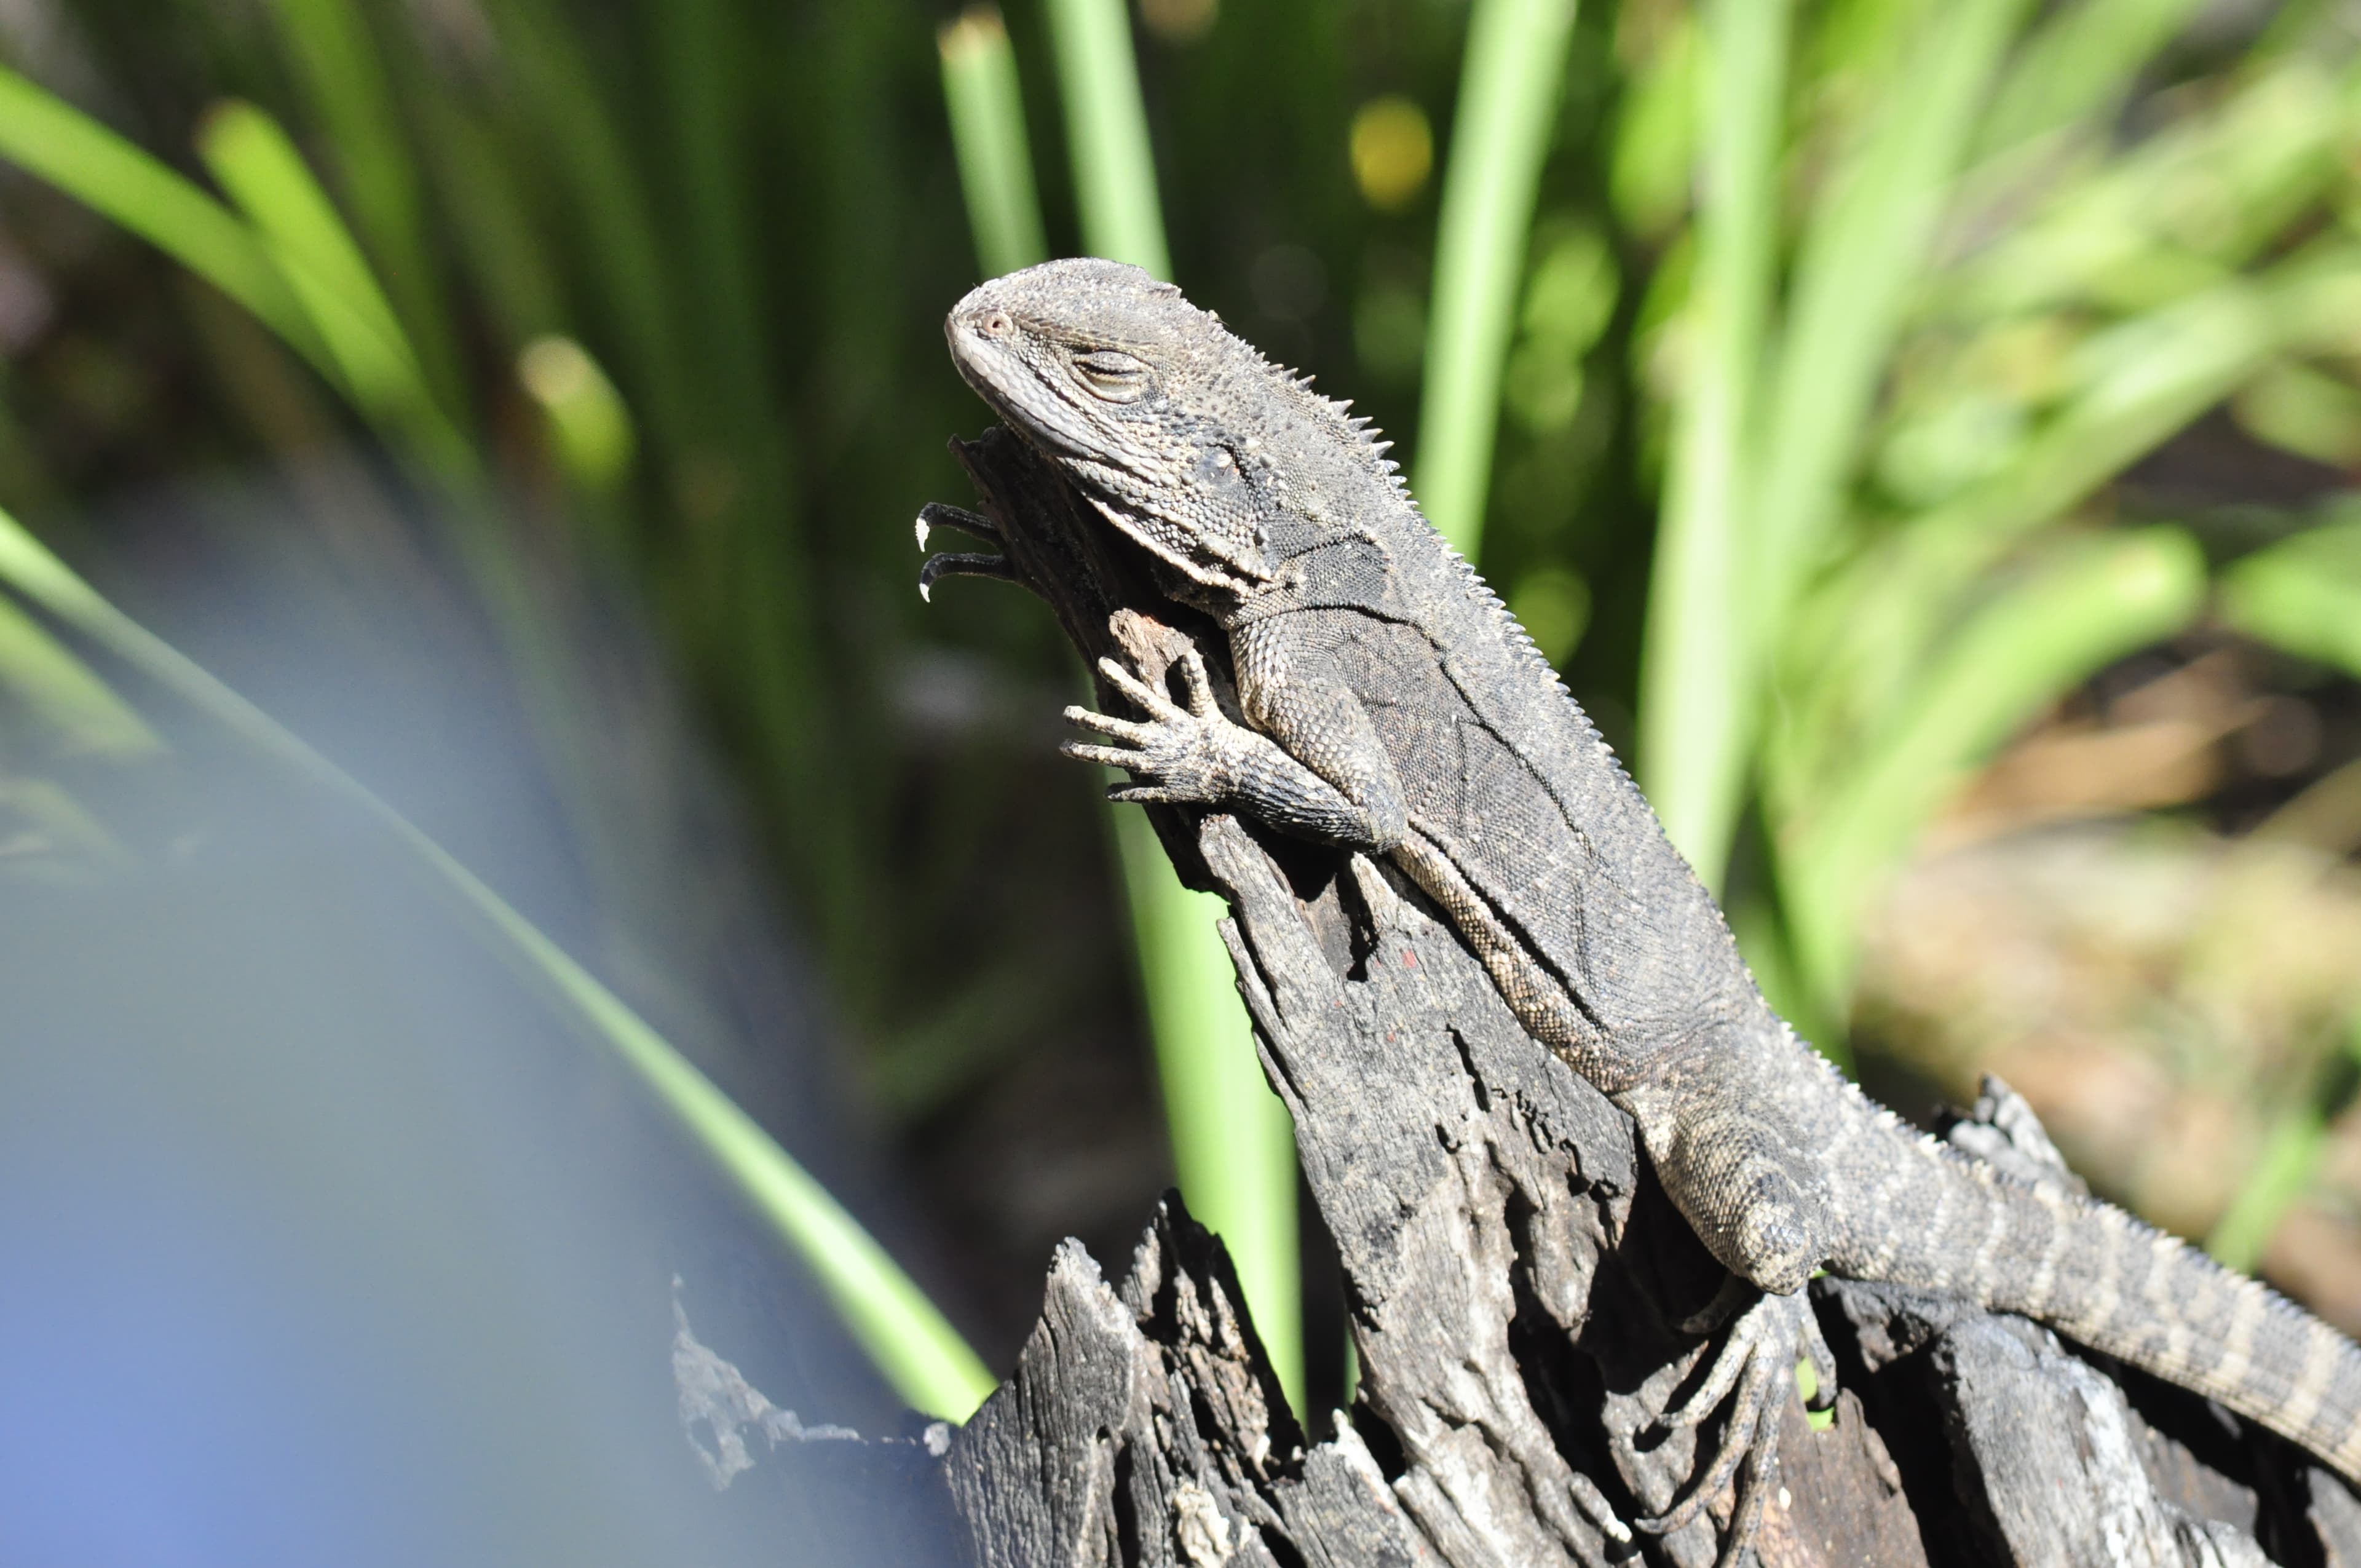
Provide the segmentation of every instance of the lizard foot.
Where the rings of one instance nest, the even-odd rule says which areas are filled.
[[[1124,769],[1135,775],[1133,784],[1110,787],[1106,796],[1115,801],[1213,805],[1235,794],[1239,757],[1235,740],[1244,733],[1218,709],[1202,656],[1191,646],[1179,659],[1187,701],[1185,708],[1113,658],[1102,658],[1097,668],[1108,684],[1149,716],[1145,721],[1126,720],[1072,706],[1063,711],[1066,721],[1124,743],[1116,747],[1072,740],[1060,746],[1061,755]]]
[[[932,586],[945,576],[963,575],[1018,581],[1005,555],[991,553],[947,552],[931,554],[921,566],[918,587],[922,598],[930,600]],[[919,548],[926,549],[933,528],[948,527],[993,543],[1004,543],[998,526],[983,515],[942,503],[928,503],[920,509],[914,530]]]
[[[1810,1359],[1818,1382],[1810,1407],[1824,1409],[1833,1403],[1836,1387],[1834,1360],[1804,1293],[1763,1296],[1735,1318],[1707,1376],[1686,1401],[1663,1417],[1665,1428],[1696,1427],[1727,1404],[1730,1418],[1710,1469],[1666,1513],[1632,1521],[1638,1530],[1661,1536],[1686,1528],[1737,1475],[1739,1489],[1719,1562],[1723,1568],[1737,1563],[1753,1538],[1768,1487],[1776,1475],[1779,1410],[1793,1379],[1799,1352]]]

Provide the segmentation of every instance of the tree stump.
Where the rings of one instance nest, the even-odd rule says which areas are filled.
[[[1149,808],[1182,880],[1228,900],[1224,929],[1268,1080],[1291,1112],[1310,1190],[1336,1244],[1361,1372],[1354,1407],[1314,1445],[1279,1393],[1222,1246],[1168,1196],[1117,1285],[1071,1241],[1052,1261],[1042,1316],[1011,1379],[944,1445],[939,1475],[959,1524],[951,1552],[987,1568],[1420,1565],[1713,1564],[1730,1497],[1676,1534],[1618,1539],[1596,1521],[1663,1512],[1712,1460],[1722,1419],[1668,1431],[1658,1420],[1704,1377],[1714,1340],[1678,1329],[1720,1290],[1725,1277],[1655,1182],[1626,1117],[1521,1030],[1477,959],[1391,867],[1271,836],[1229,817]],[[2299,1450],[2206,1402],[1964,1300],[1821,1277],[1810,1299],[1841,1370],[1834,1418],[1816,1425],[1793,1397],[1785,1408],[1781,1474],[1754,1545],[1763,1564],[2345,1564],[2361,1568],[2361,1502]],[[1224,686],[1224,645],[1197,617],[1155,595],[1130,548],[1021,441],[999,428],[955,449],[973,477],[1016,578],[1046,598],[1089,665],[1112,653],[1156,672],[1195,639]],[[2070,1180],[2021,1102],[1996,1086],[1949,1126],[1953,1142],[2039,1179]]]

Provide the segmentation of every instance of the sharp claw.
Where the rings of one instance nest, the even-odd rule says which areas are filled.
[[[1005,539],[998,526],[985,516],[964,509],[939,502],[929,502],[921,507],[916,521],[915,531],[919,548],[924,549],[934,528],[947,528],[994,544],[1005,544]]]
[[[930,602],[932,586],[946,576],[966,576],[986,577],[1014,582],[1019,580],[1005,556],[983,553],[941,553],[931,556],[922,565],[917,586],[922,598]]]

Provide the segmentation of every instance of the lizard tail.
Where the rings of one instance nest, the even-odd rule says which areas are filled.
[[[2361,1483],[2361,1346],[2255,1279],[2228,1270],[2189,1245],[2110,1205],[2056,1184],[2027,1184],[1879,1113],[1890,1136],[1909,1141],[1915,1157],[1894,1161],[1859,1194],[1886,1216],[1883,1223],[1845,1226],[1852,1234],[1828,1266],[1838,1275],[1968,1294],[1990,1306],[2045,1321],[2070,1338],[2219,1401],[2311,1451],[2346,1479]],[[1932,1219],[1923,1225],[1894,1227],[1897,1212]]]

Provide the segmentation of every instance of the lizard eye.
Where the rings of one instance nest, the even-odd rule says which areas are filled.
[[[1096,396],[1106,401],[1129,402],[1146,394],[1150,381],[1146,364],[1132,356],[1113,350],[1094,350],[1076,354],[1072,362],[1076,377]]]

